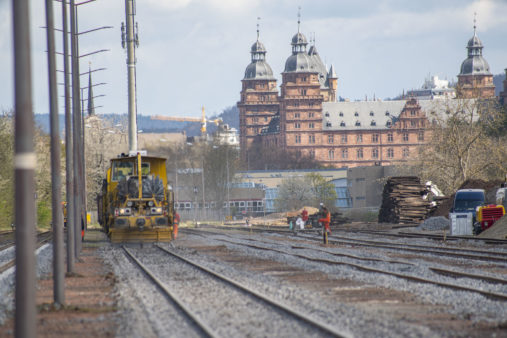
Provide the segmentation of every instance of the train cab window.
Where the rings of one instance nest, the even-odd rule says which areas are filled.
[[[146,176],[150,174],[150,163],[141,163],[141,170],[142,176]]]
[[[122,178],[133,174],[134,168],[134,162],[118,161],[117,162],[113,162],[112,173],[112,181],[120,181]]]

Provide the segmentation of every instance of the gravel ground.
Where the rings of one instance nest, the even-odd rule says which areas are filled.
[[[417,229],[422,230],[449,230],[450,228],[450,222],[446,217],[440,216],[436,216],[438,217],[431,217],[427,219],[418,226]]]
[[[15,268],[12,267],[0,274],[0,325],[3,325],[5,321],[14,310],[14,298],[15,276]],[[50,273],[52,268],[52,246],[49,244],[45,244],[36,250],[37,263],[37,277],[39,278]],[[0,261],[2,264],[14,258],[15,254],[15,248],[13,247],[0,252]]]
[[[216,242],[246,253],[246,255],[275,260],[307,270],[314,270],[343,278],[349,278],[361,282],[408,292],[415,294],[423,301],[432,304],[441,304],[450,306],[449,311],[459,318],[471,319],[475,322],[486,321],[484,322],[504,323],[507,309],[507,302],[490,300],[478,294],[461,291],[455,291],[427,284],[415,283],[391,276],[361,272],[349,267],[324,265],[303,260],[286,255],[282,255],[268,251],[251,249],[222,242]],[[407,273],[411,271],[419,276],[437,281],[454,283],[458,281],[463,285],[493,291],[507,293],[506,285],[496,285],[469,279],[456,279],[435,274],[429,271],[423,262],[414,267],[405,267],[389,264],[370,263],[360,262],[361,265],[384,268],[394,271]],[[310,249],[305,251],[297,250],[298,254],[302,253],[309,257],[327,258],[333,260],[340,259],[335,256],[325,257],[323,253],[318,253]],[[264,246],[280,249],[281,245],[280,241],[271,241],[263,236]],[[360,254],[362,249],[350,250],[340,248],[338,249],[330,249],[330,251],[345,252]],[[238,235],[238,238],[244,237],[243,241],[247,243],[251,242],[248,236]],[[466,260],[456,259],[456,262],[467,263]],[[289,247],[283,250],[290,251]],[[208,244],[211,240],[208,236]],[[478,269],[475,273],[481,273]],[[389,332],[397,332],[397,329]]]

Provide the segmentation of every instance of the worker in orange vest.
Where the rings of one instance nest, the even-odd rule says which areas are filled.
[[[330,213],[326,207],[327,206],[322,205],[322,210],[324,217],[320,218],[318,221],[322,223],[324,227],[326,232],[330,235],[331,235],[330,226],[329,228],[330,221],[330,217],[331,219]]]
[[[176,239],[178,234],[178,227],[180,220],[180,215],[176,212],[175,211],[174,217],[173,234],[174,239]]]

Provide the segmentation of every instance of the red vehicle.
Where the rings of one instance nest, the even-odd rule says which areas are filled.
[[[476,235],[492,226],[493,224],[505,214],[505,208],[501,205],[497,205],[491,204],[493,205],[486,205],[478,207],[477,216],[477,221],[474,228]]]

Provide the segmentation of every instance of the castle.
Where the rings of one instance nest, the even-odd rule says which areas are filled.
[[[437,114],[449,108],[453,100],[417,100],[413,97],[402,100],[382,101],[336,102],[338,79],[332,64],[328,70],[323,63],[314,44],[308,48],[307,38],[300,32],[300,23],[298,19],[298,30],[291,40],[292,54],[287,58],[282,76],[282,83],[278,92],[277,81],[266,59],[266,49],[259,39],[259,32],[257,28],[257,39],[251,48],[251,63],[247,66],[242,83],[241,98],[237,104],[240,116],[240,145],[242,162],[247,163],[255,142],[260,142],[264,148],[276,148],[283,152],[290,152],[298,156],[306,156],[323,165],[335,168],[380,165],[389,165],[406,160],[417,151],[418,147],[429,140],[430,113]],[[482,56],[483,45],[477,36],[474,22],[474,36],[467,42],[468,56],[462,64],[458,77],[457,94],[459,98],[494,98],[493,76],[486,61]]]

